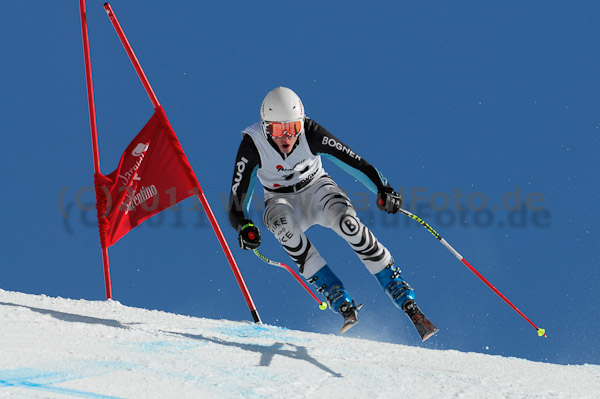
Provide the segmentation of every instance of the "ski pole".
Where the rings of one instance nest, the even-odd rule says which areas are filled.
[[[471,271],[514,310],[532,326],[535,328],[539,336],[547,337],[545,333],[545,329],[539,328],[505,296],[495,287],[480,273],[461,255],[438,233],[428,224],[423,219],[400,207],[400,212],[416,221],[424,227],[435,237],[457,258]]]
[[[293,275],[296,279],[304,288],[319,304],[319,309],[323,310],[327,309],[327,303],[319,300],[317,296],[313,293],[300,276],[291,268],[287,265],[283,263],[271,260],[266,257],[260,253],[257,249],[253,249],[254,254],[259,258],[268,264],[286,269],[289,273]]]

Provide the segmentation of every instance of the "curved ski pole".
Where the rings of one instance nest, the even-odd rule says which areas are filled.
[[[317,296],[313,293],[300,276],[291,268],[287,265],[283,263],[271,260],[266,257],[260,253],[257,249],[253,249],[254,254],[259,258],[268,264],[286,269],[289,273],[293,275],[296,279],[303,287],[319,304],[319,309],[323,310],[327,309],[327,303],[319,300]]]
[[[423,219],[400,207],[400,212],[416,221],[429,231],[436,238],[457,258],[472,272],[494,292],[531,325],[535,328],[540,337],[546,337],[545,329],[539,328],[505,296],[482,275],[461,255],[438,233],[428,224]]]

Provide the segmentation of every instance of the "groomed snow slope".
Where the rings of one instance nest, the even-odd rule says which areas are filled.
[[[117,302],[74,300],[25,294],[0,290],[0,398],[345,398],[572,398],[592,398],[600,396],[600,365],[565,366],[533,362],[519,359],[447,350],[431,350],[343,337],[302,332],[248,323],[196,318],[124,306]]]

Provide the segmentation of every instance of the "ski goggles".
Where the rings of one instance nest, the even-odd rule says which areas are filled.
[[[266,130],[267,134],[274,138],[280,138],[286,135],[290,137],[295,137],[301,133],[303,123],[302,119],[297,121],[279,123],[281,122],[265,122]]]

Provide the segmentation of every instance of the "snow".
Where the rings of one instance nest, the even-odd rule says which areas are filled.
[[[337,336],[295,331],[266,325],[191,317],[125,306],[115,301],[90,301],[48,297],[0,290],[0,335],[2,346],[0,361],[0,398],[363,398],[593,398],[600,392],[600,365],[559,365],[452,350],[434,350]]]

